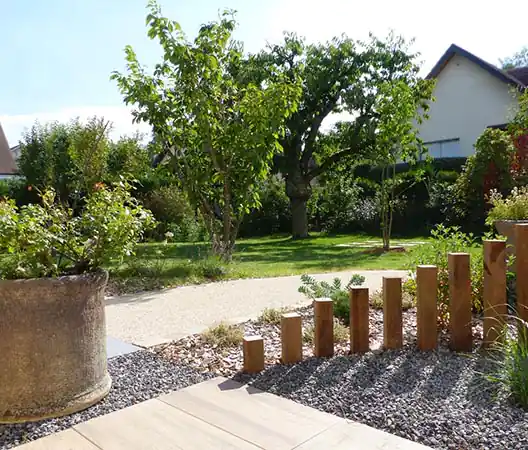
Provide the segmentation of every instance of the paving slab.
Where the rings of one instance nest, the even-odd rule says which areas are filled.
[[[142,349],[143,348],[128,343],[116,338],[107,335],[107,357],[112,358],[118,356],[129,354]]]
[[[106,300],[106,317],[108,334],[123,341],[143,347],[148,347],[173,341],[191,334],[199,333],[220,321],[240,322],[257,317],[266,308],[308,305],[311,301],[297,291],[301,284],[300,276],[236,280],[181,287],[154,292],[110,298]],[[353,274],[359,274],[365,276],[364,286],[372,290],[381,289],[382,276],[407,276],[407,271],[346,271],[311,275],[319,281],[330,281],[337,276],[346,284]]]
[[[281,397],[224,378],[218,377],[164,396],[141,403],[77,425],[70,429],[18,447],[21,450],[187,450],[248,449],[291,450],[295,449],[312,450],[328,449],[359,450],[425,450],[429,448],[396,436],[311,408]]]

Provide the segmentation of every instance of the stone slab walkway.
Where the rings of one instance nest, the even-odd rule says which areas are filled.
[[[132,450],[223,449],[318,450],[322,449],[365,450],[425,450],[429,448],[396,436],[310,408],[286,399],[219,377],[125,409],[79,424],[68,430],[18,447],[19,450]]]
[[[210,326],[221,321],[240,322],[256,317],[266,308],[276,308],[288,306],[297,306],[310,303],[305,296],[297,292],[300,283],[300,276],[237,280],[180,287],[163,291],[124,296],[107,299],[106,314],[108,335],[129,343],[144,347],[170,342],[188,335],[201,332]],[[380,289],[383,276],[404,276],[408,273],[404,271],[349,271],[312,275],[318,280],[331,280],[338,276],[346,285],[352,274],[357,273],[365,276],[364,286],[372,290]]]

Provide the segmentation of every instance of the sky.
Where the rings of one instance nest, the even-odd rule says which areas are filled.
[[[129,107],[125,106],[116,85],[109,77],[113,70],[123,71],[125,67],[123,50],[126,44],[132,45],[141,63],[152,66],[160,56],[158,45],[147,38],[145,22],[147,0],[0,0],[0,122],[11,146],[16,145],[23,131],[36,122],[65,121],[77,117],[103,116],[114,123],[113,138],[139,131],[148,132],[149,127],[133,125]],[[270,42],[279,42],[283,31],[295,31],[311,42],[324,41],[343,33],[355,39],[365,39],[370,31],[381,37],[386,35],[391,29],[409,39],[415,38],[414,49],[421,53],[423,75],[427,74],[452,42],[491,63],[498,64],[498,60],[515,52],[528,43],[525,27],[519,26],[518,18],[528,16],[528,2],[524,0],[511,0],[506,7],[497,7],[496,3],[474,0],[431,2],[412,0],[375,0],[359,2],[355,0],[158,0],[165,15],[179,22],[187,35],[192,39],[201,24],[214,20],[221,9],[236,9],[239,25],[234,37],[244,42],[246,51],[256,52]]]

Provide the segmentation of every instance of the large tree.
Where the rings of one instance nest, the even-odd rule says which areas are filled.
[[[113,78],[117,81],[126,102],[135,106],[135,117],[152,125],[156,141],[162,146],[164,155],[172,155],[172,166],[191,202],[202,214],[211,236],[214,251],[226,259],[230,259],[241,220],[249,210],[259,205],[257,183],[266,178],[274,155],[280,151],[279,139],[283,135],[285,119],[295,110],[300,92],[300,87],[295,77],[278,76],[264,84],[249,83],[241,77],[245,67],[242,46],[231,38],[236,24],[231,12],[224,12],[217,21],[202,26],[194,40],[188,41],[178,23],[164,17],[156,3],[151,0],[147,20],[149,37],[160,42],[163,57],[150,74],[140,65],[132,48],[126,47],[128,74],[113,73]]]
[[[302,82],[302,94],[298,109],[286,122],[286,136],[282,139],[283,155],[276,160],[278,169],[284,175],[286,192],[290,200],[292,215],[292,234],[295,239],[308,236],[307,203],[312,193],[311,184],[314,179],[336,164],[348,158],[361,159],[373,146],[379,116],[375,106],[378,100],[378,87],[384,83],[400,80],[406,83],[414,83],[418,77],[417,55],[410,52],[408,44],[403,39],[392,34],[385,40],[380,40],[372,36],[368,42],[364,43],[342,36],[325,43],[307,44],[304,39],[289,33],[280,45],[271,45],[265,50],[249,58],[250,75],[255,82],[269,81],[285,76],[292,80],[300,78]],[[322,133],[321,128],[324,120],[333,113],[348,113],[350,118],[341,123],[329,134]]]
[[[500,60],[501,65],[502,69],[506,70],[515,68],[528,66],[528,46],[524,46],[522,49],[510,56]]]

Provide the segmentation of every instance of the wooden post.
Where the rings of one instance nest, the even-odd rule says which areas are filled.
[[[254,336],[248,336],[244,337],[243,344],[243,360],[244,358],[243,368],[244,372],[249,373],[258,373],[264,369],[264,339],[260,336],[256,335]]]
[[[484,306],[483,335],[483,344],[486,346],[493,344],[500,338],[504,323],[504,319],[507,314],[506,275],[506,242],[499,240],[486,240],[483,242],[484,260],[483,299]]]
[[[517,277],[516,278],[516,284],[517,304],[516,306],[518,317],[523,320],[528,322],[528,275],[525,277],[528,266],[528,224],[515,224],[515,265]]]
[[[281,360],[283,364],[290,364],[298,362],[302,360],[302,319],[300,314],[296,313],[287,313],[282,315],[281,322],[281,337],[282,351]]]
[[[322,298],[314,300],[315,329],[314,334],[315,349],[314,353],[316,357],[328,357],[333,356],[334,349],[333,334],[333,303],[331,299]]]
[[[416,273],[417,295],[417,344],[419,349],[424,351],[433,350],[437,347],[437,275],[438,271],[436,266],[432,265],[418,265]]]
[[[448,253],[449,283],[449,292],[450,296],[449,305],[450,320],[449,318],[450,340],[450,346],[453,351],[472,351],[472,329],[471,290],[470,267],[470,255],[467,253]]]
[[[387,349],[397,349],[403,346],[402,308],[402,281],[400,277],[383,277],[383,286],[384,340],[384,347]]]
[[[350,296],[350,353],[368,352],[369,348],[369,292],[368,288],[352,287],[349,294]]]

